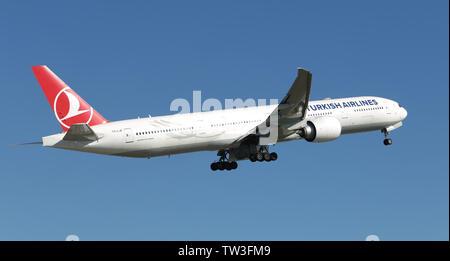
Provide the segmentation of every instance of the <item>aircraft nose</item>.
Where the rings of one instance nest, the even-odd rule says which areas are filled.
[[[401,119],[402,120],[406,118],[408,113],[407,114],[407,110],[405,108],[401,107],[400,109],[400,113]]]

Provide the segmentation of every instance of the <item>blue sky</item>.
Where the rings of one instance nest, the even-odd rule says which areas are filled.
[[[163,1],[104,1],[48,2],[3,1],[0,10],[0,85],[2,89],[1,115],[2,119],[0,160],[0,240],[63,240],[68,234],[76,234],[83,240],[363,240],[374,233],[382,240],[449,240],[449,234],[449,54],[448,1],[322,1]],[[192,90],[201,90],[204,98],[282,98],[295,78],[297,67],[305,67],[313,73],[311,99],[368,95],[382,96],[400,102],[409,112],[403,127],[391,133],[394,144],[390,147],[383,146],[381,133],[375,132],[344,136],[330,143],[312,144],[301,141],[278,144],[272,149],[280,155],[278,161],[270,163],[241,162],[238,170],[226,174],[209,171],[209,165],[216,157],[214,152],[203,152],[150,159],[130,159],[80,153],[33,146],[11,147],[5,144],[38,141],[43,136],[59,132],[60,127],[29,67],[45,63],[108,120],[113,120],[170,114],[169,103],[176,98],[192,99]]]

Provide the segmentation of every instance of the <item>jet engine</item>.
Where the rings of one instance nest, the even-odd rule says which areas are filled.
[[[324,142],[331,141],[336,139],[340,136],[341,132],[341,124],[336,118],[332,117],[322,117],[314,119],[307,122],[306,126],[302,128],[297,133],[303,138],[309,142]]]

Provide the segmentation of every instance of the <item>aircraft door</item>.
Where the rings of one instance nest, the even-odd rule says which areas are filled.
[[[129,143],[134,142],[134,133],[131,128],[128,128],[124,129],[124,139],[125,143]]]

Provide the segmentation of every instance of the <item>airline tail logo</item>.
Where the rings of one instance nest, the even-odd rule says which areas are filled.
[[[70,128],[71,122],[75,120],[78,123],[84,123],[89,124],[92,119],[93,113],[93,108],[89,106],[86,110],[81,108],[81,103],[78,96],[72,93],[73,92],[68,86],[59,92],[56,96],[54,102],[53,108],[57,119],[61,125],[67,128]]]
[[[32,69],[53,110],[58,121],[64,131],[68,130],[72,124],[79,123],[85,123],[92,126],[108,122],[79,96],[46,66],[34,66]]]

